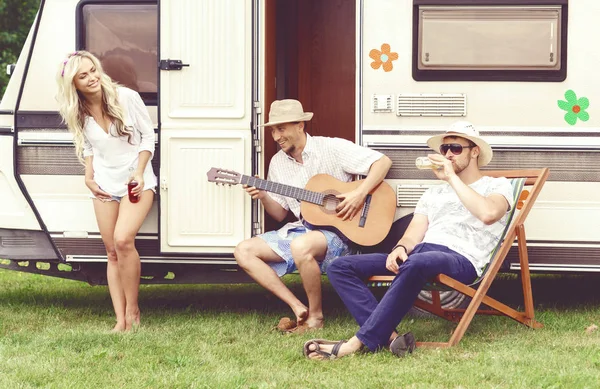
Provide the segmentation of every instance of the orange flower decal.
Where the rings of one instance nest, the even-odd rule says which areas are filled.
[[[390,52],[390,44],[384,43],[381,47],[381,51],[376,49],[372,49],[369,54],[370,58],[374,60],[371,64],[372,69],[379,69],[383,64],[383,70],[386,72],[392,71],[393,67],[392,61],[397,60],[398,58],[398,53],[394,52]]]

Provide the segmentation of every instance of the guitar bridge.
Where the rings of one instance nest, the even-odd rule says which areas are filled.
[[[372,195],[368,194],[363,205],[361,213],[359,222],[359,226],[360,228],[364,228],[370,205],[372,197]]]

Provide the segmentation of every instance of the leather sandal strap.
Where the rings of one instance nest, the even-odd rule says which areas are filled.
[[[341,340],[333,346],[331,354],[332,355],[335,357],[337,357],[340,349],[343,344],[347,342],[345,340]]]

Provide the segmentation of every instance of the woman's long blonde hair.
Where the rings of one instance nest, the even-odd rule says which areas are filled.
[[[86,117],[91,115],[84,103],[86,98],[75,87],[73,80],[83,59],[88,58],[98,70],[102,93],[102,111],[115,126],[116,134],[110,134],[118,137],[127,136],[131,144],[132,129],[127,127],[124,122],[124,111],[118,101],[117,89],[119,85],[110,78],[103,70],[100,61],[92,54],[86,51],[78,51],[71,54],[60,64],[56,78],[58,86],[58,93],[56,97],[59,104],[59,111],[64,123],[73,135],[77,156],[81,163],[85,163],[83,156],[84,142],[84,128]]]

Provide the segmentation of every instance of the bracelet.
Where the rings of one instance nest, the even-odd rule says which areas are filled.
[[[397,244],[397,245],[393,247],[392,252],[399,247],[402,247],[405,251],[405,252],[408,256],[408,251],[406,247],[405,246],[401,244]]]

